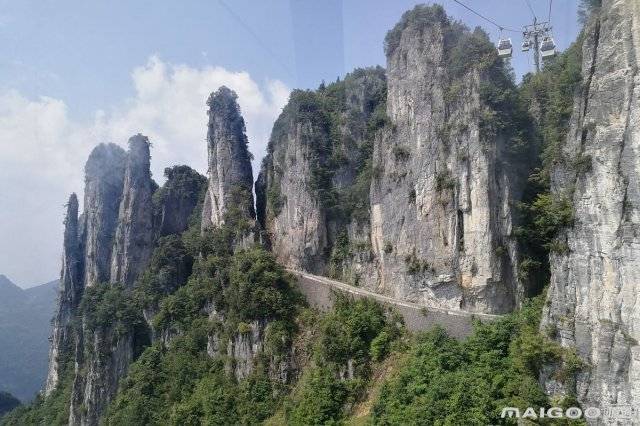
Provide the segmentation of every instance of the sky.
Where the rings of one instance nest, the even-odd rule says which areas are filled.
[[[383,38],[405,11],[422,2],[403,0],[202,0],[198,1],[56,0],[0,0],[0,272],[24,288],[46,282],[59,276],[65,202],[72,191],[82,196],[83,166],[91,149],[100,142],[113,142],[125,146],[128,137],[139,132],[152,139],[152,173],[160,184],[164,167],[184,163],[206,173],[206,96],[223,84],[237,91],[256,170],[264,154],[271,128],[293,88],[316,88],[321,81],[332,81],[357,67],[384,65]],[[526,0],[460,0],[465,4],[504,27],[518,29],[534,20]],[[552,2],[551,17],[556,44],[563,50],[574,40],[579,30],[576,0],[556,0]],[[451,0],[441,0],[448,13],[472,28],[481,25],[495,41],[500,36],[498,29]],[[515,48],[512,63],[518,79],[533,68],[533,58]],[[549,0],[527,0],[539,20],[548,20]],[[517,47],[522,41],[519,32],[504,32]]]

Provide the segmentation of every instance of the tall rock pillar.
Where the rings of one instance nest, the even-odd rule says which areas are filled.
[[[251,164],[251,155],[248,150],[248,142],[245,133],[245,122],[241,115],[236,93],[223,85],[216,92],[212,93],[207,102],[209,109],[208,113],[209,117],[207,138],[208,148],[208,188],[205,198],[202,219],[202,228],[215,227],[225,222],[225,215],[231,209],[238,209],[241,216],[251,220],[255,219],[255,212],[252,193],[253,179]]]
[[[116,231],[112,259],[110,280],[131,286],[148,263],[153,249],[153,211],[152,206],[153,184],[150,171],[150,144],[148,138],[138,133],[129,139],[129,150],[127,156],[122,198],[119,209],[118,224]]]

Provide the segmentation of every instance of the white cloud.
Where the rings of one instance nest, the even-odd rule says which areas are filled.
[[[14,90],[0,95],[0,271],[22,284],[37,283],[58,275],[62,228],[63,204],[71,191],[81,195],[84,163],[91,149],[100,142],[115,142],[125,147],[129,136],[141,132],[152,140],[152,170],[156,179],[161,181],[163,168],[176,164],[187,164],[204,173],[206,169],[206,98],[222,84],[237,92],[241,109],[246,122],[250,148],[254,155],[254,172],[263,156],[273,123],[288,98],[289,90],[281,81],[268,81],[260,86],[247,72],[232,72],[220,67],[193,68],[186,65],[172,65],[152,56],[146,64],[133,70],[132,75],[135,94],[121,105],[106,111],[98,109],[90,122],[80,122],[73,120],[66,104],[61,100],[44,97],[36,100],[26,98]]]

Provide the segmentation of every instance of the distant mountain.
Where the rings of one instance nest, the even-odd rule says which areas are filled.
[[[4,275],[0,275],[0,391],[8,391],[23,401],[27,401],[33,398],[36,392],[40,390],[46,376],[49,344],[48,340],[57,294],[58,280],[53,281],[24,290],[16,285]]]
[[[0,391],[0,416],[12,410],[20,405],[20,401],[8,392]]]

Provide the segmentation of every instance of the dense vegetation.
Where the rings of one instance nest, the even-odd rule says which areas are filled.
[[[298,425],[321,424],[333,424],[349,414],[346,408],[350,407],[363,396],[370,377],[372,362],[383,360],[393,349],[398,347],[402,331],[401,321],[395,316],[387,314],[379,304],[370,300],[353,301],[343,296],[337,296],[336,304],[329,314],[320,319],[318,335],[314,344],[310,361],[293,393],[285,401],[284,414],[287,424]]]
[[[562,191],[552,193],[550,186],[550,178],[553,168],[563,163],[572,166],[578,173],[587,171],[590,164],[590,158],[568,159],[563,155],[562,148],[565,141],[573,108],[574,97],[581,88],[582,79],[581,70],[581,36],[572,46],[552,61],[547,62],[541,73],[525,75],[519,90],[520,103],[529,107],[536,122],[535,132],[532,136],[531,144],[539,147],[539,157],[535,168],[528,179],[528,184],[520,208],[522,220],[515,233],[520,242],[524,256],[520,264],[521,279],[532,282],[532,292],[538,292],[542,284],[548,282],[549,274],[549,252],[561,253],[566,251],[566,244],[558,237],[561,230],[573,223],[572,188],[566,188]]]
[[[68,424],[71,393],[73,378],[73,363],[68,361],[62,363],[62,368],[60,372],[60,382],[57,388],[46,398],[39,394],[31,404],[21,406],[0,418],[0,425],[7,426],[37,426],[42,425],[63,426]]]
[[[529,301],[524,308],[498,321],[488,324],[477,323],[474,334],[464,341],[460,342],[448,337],[442,329],[435,329],[418,336],[408,352],[408,356],[399,370],[383,387],[373,409],[373,424],[409,424],[474,425],[501,424],[500,410],[506,406],[518,407],[522,409],[529,407],[547,407],[551,404],[538,382],[541,367],[545,364],[564,360],[564,367],[558,378],[568,377],[581,366],[574,353],[565,350],[538,331],[543,298],[538,297]],[[570,396],[564,401],[554,401],[555,405],[575,404]]]

